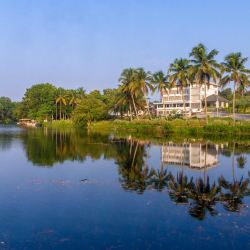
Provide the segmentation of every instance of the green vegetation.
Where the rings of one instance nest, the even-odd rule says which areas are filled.
[[[232,53],[227,56],[226,55],[225,61],[226,62],[222,63],[223,68],[223,72],[225,71],[227,74],[223,77],[221,81],[221,85],[223,86],[233,81],[234,82],[233,101],[233,113],[234,123],[235,121],[235,111],[236,93],[236,89],[243,93],[245,89],[249,86],[250,83],[249,78],[250,70],[245,67],[245,63],[247,62],[248,58],[243,58],[241,53]]]
[[[104,121],[96,122],[92,124],[91,129],[93,132],[108,133],[112,133],[118,135],[122,135],[126,134],[137,135],[144,134],[149,137],[175,136],[188,137],[204,138],[209,137],[221,137],[221,135],[232,138],[236,136],[241,137],[239,136],[245,135],[248,139],[250,136],[250,122],[244,121],[237,121],[235,127],[233,120],[229,119],[214,119],[209,119],[209,124],[205,124],[207,123],[202,120],[196,119],[185,120],[181,119],[167,120],[160,119],[148,120],[135,120],[131,122],[127,121],[118,120],[112,121]]]
[[[15,111],[17,104],[17,103],[12,102],[10,98],[6,97],[0,97],[0,123],[2,123],[6,124],[14,122],[16,118],[15,115]]]

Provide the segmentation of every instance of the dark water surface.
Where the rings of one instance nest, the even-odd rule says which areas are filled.
[[[92,134],[76,131],[52,131],[40,129],[24,130],[13,127],[0,127],[0,240],[0,249],[224,249],[250,249],[250,221],[249,200],[250,188],[249,180],[250,162],[250,142],[226,141],[217,142],[192,140],[166,140],[160,143],[147,140],[135,140],[130,137],[124,139],[111,136]]]

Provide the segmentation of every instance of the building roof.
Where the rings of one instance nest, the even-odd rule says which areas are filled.
[[[229,101],[225,98],[221,96],[218,96],[214,94],[207,97],[207,102],[216,102],[218,100],[220,102],[224,102],[228,103]]]

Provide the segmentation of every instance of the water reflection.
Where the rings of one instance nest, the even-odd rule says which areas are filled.
[[[117,166],[118,178],[123,190],[142,194],[148,190],[155,190],[166,194],[166,200],[169,197],[172,202],[177,205],[183,205],[191,216],[201,220],[205,218],[207,214],[215,217],[218,213],[218,205],[222,205],[226,211],[233,212],[239,212],[244,205],[244,197],[250,195],[249,182],[249,175],[237,179],[235,173],[237,164],[239,171],[247,165],[247,159],[246,154],[249,153],[249,148],[242,144],[231,142],[216,144],[204,141],[200,142],[195,141],[191,142],[168,142],[157,147],[161,149],[160,162],[159,166],[154,163],[150,162],[151,143],[147,141],[135,140],[130,137],[126,138],[117,138],[107,135],[91,134],[87,135],[84,131],[74,131],[28,130],[19,135],[19,139],[22,141],[28,160],[37,166],[50,167],[57,163],[61,163],[66,160],[84,162],[89,156],[92,160],[105,159],[110,159],[114,161]],[[207,170],[220,166],[219,155],[223,155],[232,158],[232,180],[222,175],[214,177],[212,182]],[[3,135],[0,134],[0,147],[6,147],[11,140],[5,140]],[[193,169],[204,170],[204,175],[198,176],[194,173]],[[185,174],[185,168],[182,167],[187,167],[189,172]]]
[[[219,145],[204,143],[178,143],[169,142],[162,146],[162,160],[164,163],[176,165],[180,165],[198,169],[209,168],[218,165],[218,152],[221,147],[223,148],[223,145]]]

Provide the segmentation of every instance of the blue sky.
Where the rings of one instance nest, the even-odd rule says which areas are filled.
[[[168,65],[177,57],[186,57],[193,46],[201,42],[211,49],[215,48],[220,51],[219,62],[228,52],[240,51],[246,56],[250,56],[250,0],[115,0],[0,0],[0,96],[9,96],[15,100],[20,100],[26,88],[35,83],[49,82],[67,88],[83,87],[88,90],[108,88],[117,86],[117,80],[122,70],[127,67],[143,67],[148,71],[167,70]]]

